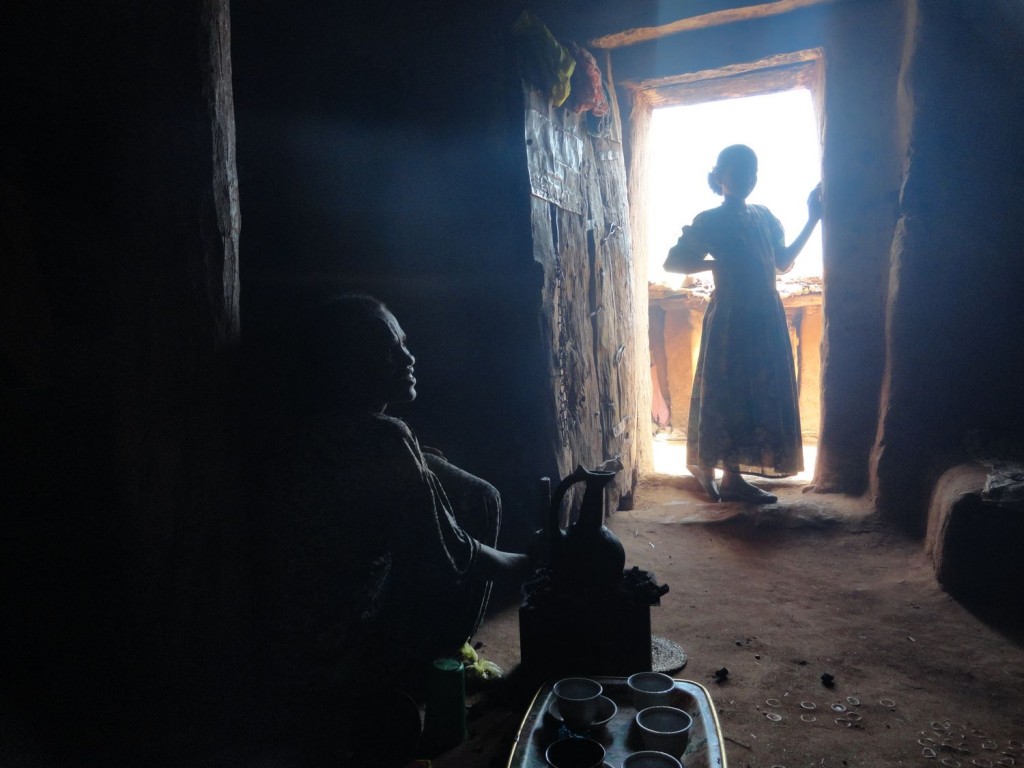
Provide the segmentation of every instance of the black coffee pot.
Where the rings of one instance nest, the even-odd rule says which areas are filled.
[[[617,472],[589,470],[579,465],[573,472],[560,481],[551,499],[549,521],[549,553],[552,578],[556,585],[571,588],[603,587],[622,582],[625,557],[623,545],[616,535],[604,525],[604,488]],[[571,523],[563,530],[560,523],[564,496],[570,487],[580,481],[586,484],[579,514],[575,523]]]

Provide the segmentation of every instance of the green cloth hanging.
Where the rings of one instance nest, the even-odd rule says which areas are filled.
[[[576,60],[566,47],[561,45],[542,22],[525,9],[513,26],[513,32],[519,39],[518,49],[520,66],[524,77],[541,90],[548,93],[553,104],[558,107],[564,104],[570,94],[570,81],[576,65]]]

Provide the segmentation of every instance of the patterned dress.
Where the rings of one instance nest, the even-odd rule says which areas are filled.
[[[686,459],[689,467],[710,466],[766,477],[787,477],[803,470],[802,444],[794,363],[784,309],[776,287],[776,256],[785,249],[783,226],[766,207],[726,201],[722,206],[699,214],[670,251],[665,270],[690,273],[710,253],[715,289],[704,317],[700,350],[691,399]]]

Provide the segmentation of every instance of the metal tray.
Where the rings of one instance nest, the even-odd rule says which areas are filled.
[[[728,768],[718,717],[708,690],[696,682],[677,679],[668,704],[684,710],[694,718],[689,742],[681,760],[686,768]],[[516,739],[506,768],[546,768],[548,764],[544,756],[547,746],[559,737],[562,725],[547,712],[555,698],[552,689],[555,680],[542,685],[535,695],[516,735]],[[595,727],[588,735],[602,743],[606,750],[606,766],[618,768],[627,755],[642,748],[639,743],[634,720],[637,711],[633,706],[625,677],[607,677],[591,676],[604,687],[604,695],[616,703],[617,713],[606,725]]]

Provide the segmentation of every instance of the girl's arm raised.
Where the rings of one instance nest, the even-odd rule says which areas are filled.
[[[777,272],[783,273],[791,269],[795,260],[806,244],[810,236],[813,232],[822,215],[821,188],[820,182],[811,192],[808,198],[808,220],[792,244],[784,248],[781,252],[777,252],[775,259]]]

